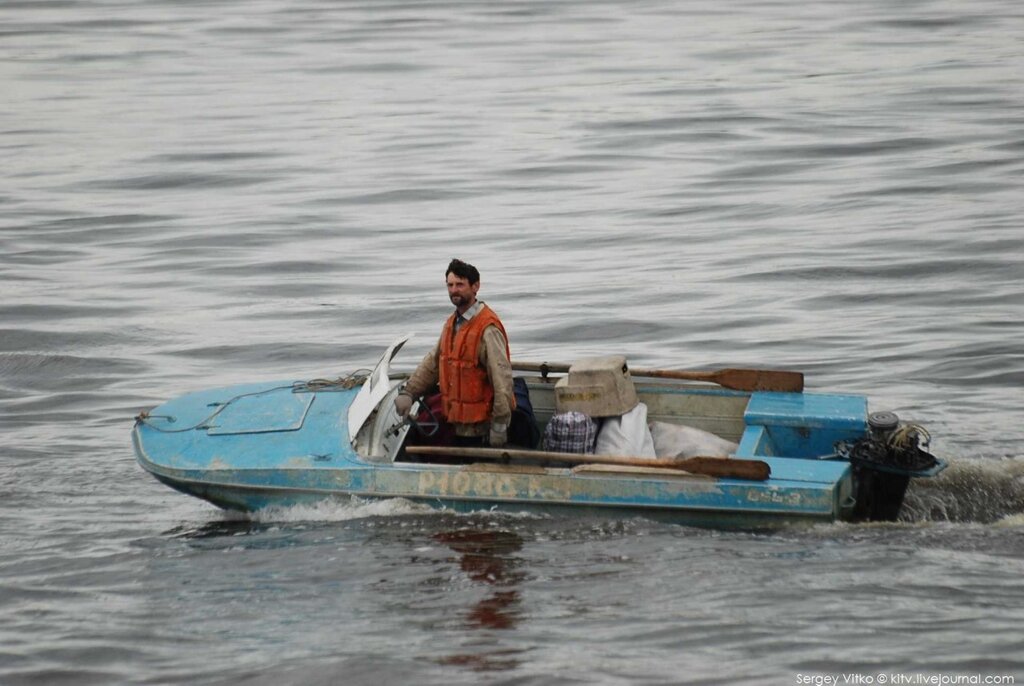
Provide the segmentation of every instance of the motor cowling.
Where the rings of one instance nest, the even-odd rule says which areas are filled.
[[[854,514],[856,519],[892,521],[897,518],[910,478],[934,468],[939,461],[924,449],[930,444],[930,434],[917,424],[902,424],[894,412],[874,412],[868,418],[868,432],[856,441],[836,444],[837,453],[853,465],[856,503]]]
[[[916,424],[902,424],[894,412],[875,412],[868,416],[868,434],[856,441],[838,446],[839,452],[854,464],[881,471],[904,474],[910,476],[926,471],[936,466],[938,460],[925,450],[929,446],[930,436],[924,428]]]

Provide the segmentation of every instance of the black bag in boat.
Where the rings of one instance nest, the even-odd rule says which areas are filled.
[[[508,434],[508,440],[510,444],[530,449],[535,448],[540,438],[540,431],[537,425],[526,381],[521,376],[513,379],[516,407],[512,414]]]
[[[540,431],[536,422],[525,379],[518,377],[513,379],[516,407],[512,414],[508,431],[508,440],[509,444],[530,449],[535,448],[540,438]],[[421,410],[417,419],[422,423],[431,423],[435,417],[439,424],[438,430],[431,436],[420,436],[416,442],[420,445],[449,446],[455,444],[455,434],[452,425],[448,423],[444,413],[440,392],[424,398],[424,402],[431,411]]]

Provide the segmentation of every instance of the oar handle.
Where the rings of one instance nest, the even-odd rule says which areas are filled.
[[[567,373],[571,365],[564,363],[532,362],[520,361],[512,361],[511,364],[513,370],[538,372],[546,376],[549,373]]]

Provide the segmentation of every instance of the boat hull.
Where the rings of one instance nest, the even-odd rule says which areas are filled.
[[[776,472],[792,477],[753,482],[685,474],[638,474],[627,471],[589,471],[586,467],[554,468],[491,464],[443,465],[416,463],[375,464],[360,460],[355,453],[343,450],[337,455],[309,456],[309,450],[299,449],[300,432],[291,435],[294,449],[275,455],[265,453],[241,455],[225,441],[225,449],[210,448],[205,461],[197,456],[195,435],[173,441],[191,450],[185,454],[170,455],[164,436],[154,436],[151,428],[140,422],[133,433],[135,451],[140,465],[164,484],[225,509],[245,511],[310,504],[327,499],[364,499],[403,498],[437,508],[460,512],[487,510],[534,513],[558,516],[588,512],[614,516],[643,516],[663,521],[719,527],[756,527],[786,524],[798,521],[827,521],[849,517],[842,505],[851,490],[848,464],[816,465],[816,480],[795,472],[777,458],[770,458]]]
[[[384,449],[379,428],[388,426],[389,399],[379,401],[380,409],[353,441],[349,433],[349,413],[358,389],[313,387],[298,381],[214,389],[180,397],[138,417],[132,435],[139,465],[166,485],[225,509],[247,511],[314,503],[327,499],[367,499],[400,498],[456,512],[491,510],[559,515],[588,513],[647,518],[702,526],[754,528],[855,518],[856,471],[849,462],[826,455],[835,442],[865,433],[866,402],[863,398],[789,393],[746,393],[673,384],[638,388],[654,419],[701,424],[737,442],[736,456],[765,462],[772,474],[764,481],[717,478],[662,469],[602,465],[548,466],[491,463],[451,464],[418,461],[404,454],[400,444]],[[541,426],[553,411],[550,384],[538,379],[530,390]]]
[[[156,467],[148,469],[156,479],[175,490],[206,501],[227,511],[255,512],[271,508],[286,508],[298,506],[315,506],[326,501],[347,502],[401,498],[439,510],[461,513],[483,512],[526,513],[539,516],[562,517],[598,516],[616,518],[640,517],[663,522],[712,528],[759,529],[836,520],[835,511],[782,508],[767,509],[722,505],[701,507],[691,504],[628,504],[587,500],[520,499],[479,496],[423,495],[416,493],[385,493],[322,488],[260,485],[243,485],[231,479],[231,474],[207,475],[206,479],[161,473]]]

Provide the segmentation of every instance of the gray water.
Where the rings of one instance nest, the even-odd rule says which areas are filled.
[[[347,2],[322,0],[5,0],[0,15],[0,684],[798,684],[813,676],[877,683],[900,676],[1024,677],[1024,474],[1021,387],[1024,383],[1024,8],[1012,0],[743,2],[666,1]],[[853,391],[930,429],[933,450],[952,463],[942,478],[913,486],[899,523],[725,533],[631,520],[433,513],[405,502],[342,503],[234,517],[160,486],[135,465],[128,436],[135,413],[183,392],[226,383],[335,376],[371,364],[394,337],[416,333],[397,366],[409,368],[432,343],[448,310],[443,269],[453,255],[475,263],[483,274],[481,295],[504,318],[517,359],[563,361],[590,354],[624,353],[635,366],[689,368],[749,366],[803,370],[811,391]]]

